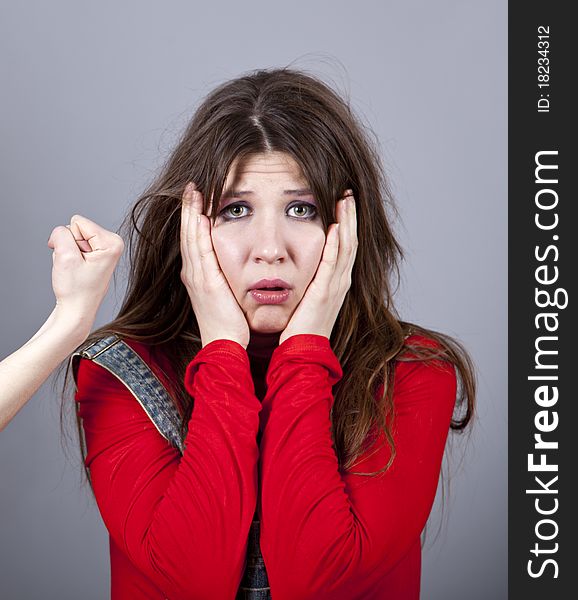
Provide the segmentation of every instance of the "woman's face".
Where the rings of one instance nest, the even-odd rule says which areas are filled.
[[[212,241],[221,268],[247,320],[250,329],[255,332],[270,333],[283,331],[313,278],[320,261],[326,237],[321,219],[317,212],[315,199],[298,165],[292,157],[284,153],[270,152],[234,161],[226,180],[215,223],[212,227]],[[267,286],[278,289],[266,291]],[[276,279],[283,281],[261,281]]]

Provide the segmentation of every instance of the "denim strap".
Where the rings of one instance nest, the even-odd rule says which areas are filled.
[[[136,352],[116,335],[110,335],[80,349],[71,356],[71,363],[75,380],[79,359],[84,358],[89,359],[107,370],[120,380],[129,390],[145,411],[161,435],[182,453],[184,449],[183,441],[181,435],[181,418],[170,396],[167,391],[150,368]]]

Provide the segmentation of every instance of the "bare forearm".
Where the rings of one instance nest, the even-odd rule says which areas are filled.
[[[5,427],[20,409],[34,394],[53,371],[87,336],[93,324],[94,317],[81,317],[63,313],[57,306],[40,329],[27,343],[0,362],[0,432]]]

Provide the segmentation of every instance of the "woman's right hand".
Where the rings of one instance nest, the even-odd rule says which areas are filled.
[[[186,187],[183,196],[181,216],[181,248],[182,262],[181,279],[187,289],[199,327],[203,347],[217,339],[228,339],[236,342],[246,348],[249,342],[250,333],[246,319],[220,267],[214,250],[210,233],[210,219],[202,214],[203,202],[202,196],[191,181]]]

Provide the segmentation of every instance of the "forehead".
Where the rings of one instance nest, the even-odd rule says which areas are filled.
[[[225,187],[228,188],[233,184],[245,181],[255,181],[262,180],[270,183],[276,181],[283,182],[290,180],[301,183],[305,183],[305,179],[300,167],[294,159],[289,154],[278,152],[272,152],[268,153],[258,154],[248,156],[241,159],[238,158],[233,161],[225,182]]]

